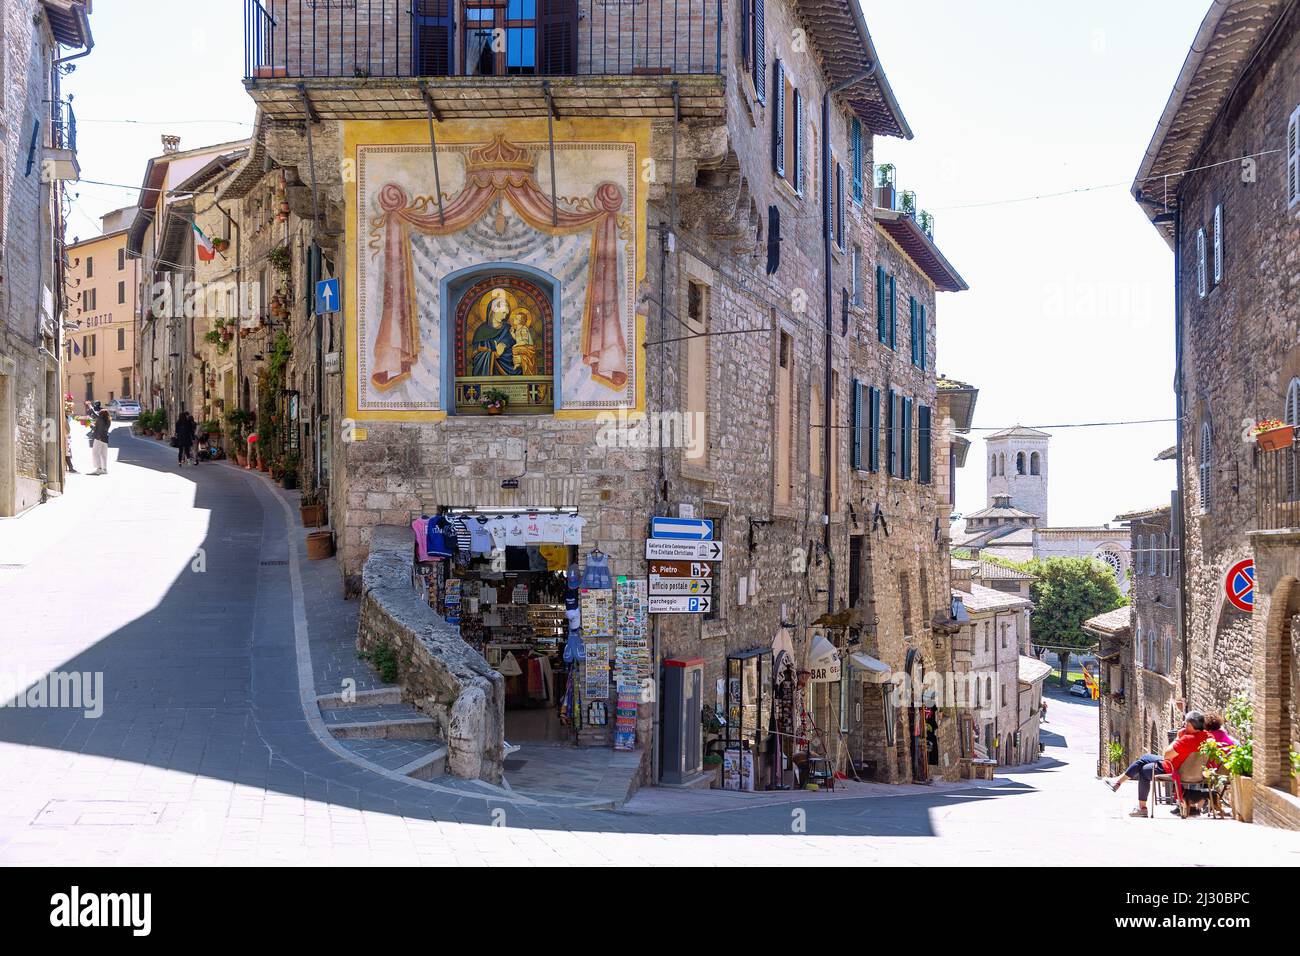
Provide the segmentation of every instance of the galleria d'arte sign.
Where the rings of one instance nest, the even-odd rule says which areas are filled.
[[[548,144],[496,131],[475,142],[455,144],[439,132],[440,208],[433,191],[433,164],[427,142],[406,145],[356,144],[355,216],[361,242],[356,252],[354,361],[350,391],[358,417],[432,417],[445,413],[481,413],[485,393],[506,393],[510,412],[594,411],[635,407],[640,388],[635,307],[639,205],[636,142],[556,141],[555,150],[556,204],[552,208]]]

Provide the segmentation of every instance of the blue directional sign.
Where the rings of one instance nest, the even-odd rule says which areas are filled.
[[[319,315],[334,313],[340,311],[340,292],[339,279],[333,278],[316,282],[315,301],[315,313]]]
[[[713,521],[706,519],[662,517],[653,517],[651,521],[651,537],[656,539],[691,540],[713,540]]]

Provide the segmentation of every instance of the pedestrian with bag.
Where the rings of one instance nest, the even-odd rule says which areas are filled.
[[[182,409],[175,424],[173,443],[178,451],[178,465],[183,465],[187,458],[193,459],[192,449],[196,431],[196,422],[187,410]]]
[[[93,471],[89,474],[96,475],[103,475],[107,474],[108,450],[108,438],[111,427],[111,416],[107,410],[103,409],[97,414],[89,436],[89,440],[92,451]]]

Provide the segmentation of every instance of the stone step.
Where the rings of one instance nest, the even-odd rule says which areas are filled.
[[[352,700],[345,700],[342,694],[330,694],[317,697],[316,701],[320,710],[398,704],[402,704],[401,691],[400,687],[386,687],[376,689],[355,691],[351,696]]]
[[[440,728],[437,722],[410,705],[400,703],[358,703],[341,707],[326,707],[321,710],[321,716],[327,728],[334,737],[391,740],[437,740],[440,736]]]
[[[429,781],[445,775],[447,748],[441,741],[431,740],[378,739],[358,738],[341,738],[340,743],[353,754],[386,770],[422,781]]]

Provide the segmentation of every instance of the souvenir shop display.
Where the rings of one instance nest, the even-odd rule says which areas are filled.
[[[611,726],[615,745],[628,750],[634,747],[641,684],[650,674],[645,581],[615,581],[610,558],[598,546],[584,556],[579,554],[586,519],[572,511],[512,511],[449,509],[439,514],[412,515],[413,582],[443,619],[458,627],[460,635],[505,681],[506,737],[512,741],[563,739],[563,727],[574,733],[585,728]]]

